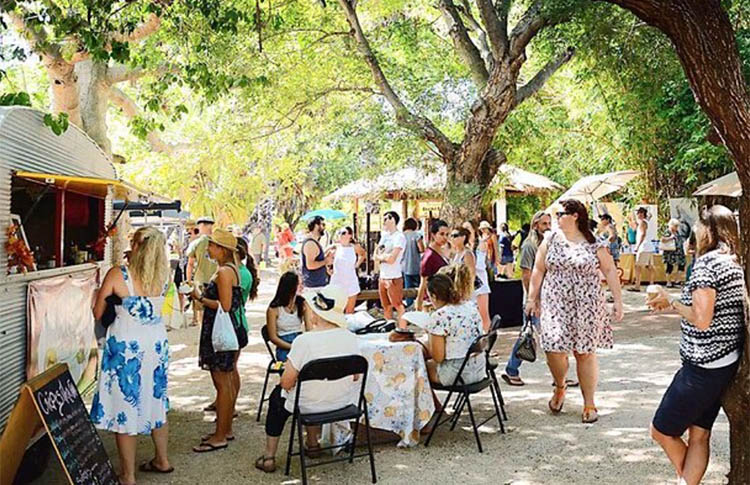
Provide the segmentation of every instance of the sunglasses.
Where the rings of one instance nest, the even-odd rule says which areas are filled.
[[[570,215],[572,214],[566,211],[558,211],[556,214],[557,218],[560,218],[564,216],[565,215]]]
[[[450,236],[452,238],[456,238],[461,236],[461,234],[456,232],[457,233],[451,233]]]
[[[313,303],[315,307],[322,311],[329,311],[333,308],[335,304],[335,300],[327,298],[319,292],[317,292],[315,297],[312,299],[312,303]]]

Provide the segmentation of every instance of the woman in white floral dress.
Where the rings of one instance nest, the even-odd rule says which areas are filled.
[[[116,318],[108,328],[102,355],[98,388],[92,403],[91,418],[97,428],[115,433],[121,467],[120,480],[121,484],[135,484],[136,439],[138,434],[151,434],[155,447],[155,458],[141,465],[140,471],[168,473],[172,471],[167,454],[168,429],[167,424],[168,399],[167,394],[168,344],[166,330],[161,317],[165,289],[169,276],[165,237],[157,228],[145,227],[134,233],[131,243],[132,250],[129,267],[112,268],[105,277],[97,297],[94,312],[95,318],[100,319],[107,305],[106,298],[113,294],[121,298],[123,304],[115,306]]]
[[[594,400],[598,377],[598,365],[596,354],[597,348],[611,348],[613,344],[611,321],[599,275],[600,270],[605,276],[614,298],[613,317],[618,321],[622,319],[623,311],[620,285],[613,259],[609,253],[605,242],[597,242],[590,230],[587,210],[580,201],[570,199],[560,202],[563,210],[557,213],[559,230],[547,237],[539,247],[530,283],[526,312],[540,318],[541,332],[541,343],[547,357],[547,362],[555,382],[555,392],[548,406],[554,415],[562,411],[566,389],[565,379],[568,368],[568,354],[572,351],[576,359],[578,377],[584,400],[582,423],[592,423],[598,420],[598,412]]]

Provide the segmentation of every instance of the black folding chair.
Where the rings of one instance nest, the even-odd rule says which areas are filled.
[[[261,329],[261,334],[271,359],[267,367],[263,386],[259,402],[259,406],[257,414],[256,421],[260,421],[262,411],[263,403],[269,400],[270,396],[266,397],[267,386],[270,374],[282,375],[284,368],[283,363],[279,366],[279,362],[275,357],[275,353],[272,349],[267,327],[265,324]]]
[[[499,367],[499,363],[496,358],[490,356],[490,352],[494,345],[498,336],[497,332],[500,328],[501,320],[501,315],[495,315],[492,320],[490,331],[492,335],[490,346],[486,353],[486,360],[487,358],[486,368],[488,377],[492,379],[496,394],[498,398],[503,419],[508,420],[506,413],[504,399],[502,395],[498,379],[497,379],[495,371]]]
[[[493,335],[497,331],[491,331],[487,334],[478,337],[469,348],[452,385],[446,385],[431,383],[432,389],[436,391],[449,391],[433,427],[424,445],[428,447],[432,437],[438,427],[448,422],[452,422],[450,430],[454,430],[465,406],[468,408],[472,426],[479,452],[483,452],[478,428],[497,416],[501,432],[505,433],[501,412],[498,405],[498,401],[492,379],[488,376],[478,382],[466,384],[461,375],[470,358],[479,358],[484,359],[494,343]],[[492,396],[495,412],[489,417],[480,423],[476,423],[472,406],[470,400],[470,396],[478,393],[489,387]],[[454,393],[457,394],[457,401],[454,405],[455,411],[453,416],[448,417],[442,422],[441,418]]]
[[[353,459],[368,456],[370,463],[372,483],[377,483],[369,426],[369,418],[366,401],[364,394],[367,377],[368,363],[364,357],[357,355],[348,355],[314,360],[305,364],[299,374],[296,389],[295,401],[286,464],[285,474],[289,476],[292,456],[299,456],[300,460],[303,485],[307,484],[306,468],[343,461],[352,463]],[[352,404],[342,408],[326,412],[312,413],[301,413],[299,406],[299,399],[302,386],[305,381],[336,380],[361,374],[358,404],[356,406]],[[303,426],[318,426],[341,421],[354,421],[353,437],[349,449],[348,456],[341,457],[309,464],[306,463],[304,451]],[[356,441],[360,418],[364,415],[368,452],[355,455]],[[299,443],[299,451],[292,453],[296,425]],[[321,448],[322,451],[341,447],[341,444]]]

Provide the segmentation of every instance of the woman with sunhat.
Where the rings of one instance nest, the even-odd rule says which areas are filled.
[[[217,263],[217,269],[201,295],[194,289],[192,295],[204,308],[199,347],[199,363],[200,367],[211,372],[211,377],[217,392],[216,401],[216,427],[215,432],[204,437],[199,445],[194,447],[193,451],[201,453],[219,450],[227,447],[227,442],[234,439],[232,432],[233,409],[237,391],[234,385],[232,376],[236,362],[237,351],[215,352],[212,343],[212,335],[214,322],[219,306],[230,316],[241,348],[248,344],[247,332],[237,317],[237,310],[242,306],[242,296],[239,271],[237,264],[237,238],[227,230],[217,229],[208,237],[208,256]]]

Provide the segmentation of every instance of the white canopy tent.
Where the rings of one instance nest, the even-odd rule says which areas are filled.
[[[738,198],[742,195],[742,188],[736,171],[735,171],[714,180],[699,187],[693,194],[695,196],[726,196]]]

